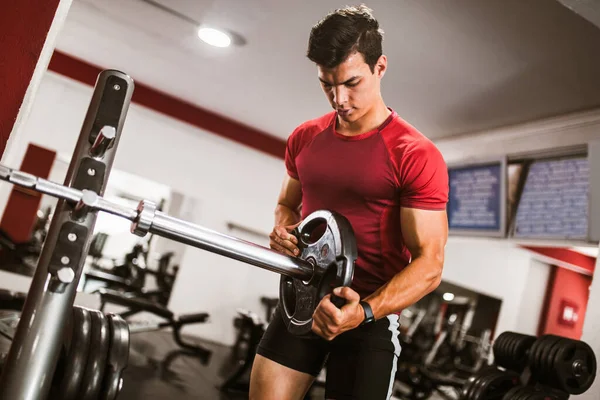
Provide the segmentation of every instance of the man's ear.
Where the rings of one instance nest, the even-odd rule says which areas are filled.
[[[380,80],[384,75],[387,69],[387,58],[385,55],[381,55],[376,63],[374,72]]]

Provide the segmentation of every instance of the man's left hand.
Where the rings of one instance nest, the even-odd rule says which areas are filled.
[[[341,309],[337,308],[331,301],[331,295],[325,295],[315,310],[313,317],[312,331],[330,342],[337,336],[344,332],[355,328],[363,322],[364,318],[364,311],[362,307],[359,303],[360,297],[358,293],[348,287],[338,287],[332,292],[337,296],[346,300],[346,304],[343,305]]]

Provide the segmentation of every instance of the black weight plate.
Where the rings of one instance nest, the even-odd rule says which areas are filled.
[[[468,394],[472,386],[476,379],[476,377],[474,376],[470,376],[463,385],[461,392],[461,399],[464,400],[468,400]]]
[[[533,344],[537,339],[536,337],[527,335],[522,335],[518,338],[515,350],[515,364],[516,368],[514,370],[517,372],[522,372],[525,367],[526,367],[527,363],[528,352]]]
[[[538,358],[539,354],[542,349],[543,345],[543,340],[544,336],[542,336],[536,340],[536,341],[532,346],[530,352],[529,365],[531,369],[533,377],[537,380],[539,376]]]
[[[475,399],[475,394],[474,394],[478,388],[483,382],[485,379],[485,375],[480,375],[475,377],[475,379],[470,386],[466,394],[466,398],[467,400],[471,400]]]
[[[313,276],[308,282],[282,275],[280,281],[280,308],[283,321],[290,333],[302,336],[312,336],[312,316],[316,307],[324,296],[331,293],[334,287],[343,286],[351,286],[357,254],[356,241],[354,232],[348,220],[340,214],[324,210],[319,210],[308,215],[297,228],[297,235],[301,252],[298,258],[308,261],[313,265]]]
[[[541,358],[545,348],[547,337],[547,335],[545,335],[540,337],[537,341],[538,346],[534,355],[533,366],[532,366],[534,371],[536,371],[537,376],[543,376],[543,372],[541,364]]]
[[[498,336],[494,342],[493,347],[493,351],[494,357],[496,364],[505,367],[505,363],[507,359],[507,339],[511,336],[512,332],[505,331]]]
[[[539,382],[549,385],[553,388],[556,384],[555,381],[557,378],[556,372],[554,369],[554,363],[557,351],[567,343],[570,341],[568,339],[553,335],[547,335],[545,350],[541,361]]]
[[[468,394],[470,400],[482,400],[482,391],[494,378],[498,374],[499,370],[494,367],[490,368],[482,371],[481,372],[475,382],[471,390]]]
[[[558,339],[554,343],[549,352],[548,357],[548,368],[550,372],[547,377],[549,382],[555,381],[559,378],[556,373],[555,365],[556,355],[557,353],[565,342],[565,340],[568,341],[568,339],[557,337]]]
[[[485,400],[485,393],[489,385],[493,380],[498,371],[490,371],[490,373],[483,376],[479,379],[473,390],[470,395],[470,400]]]
[[[499,399],[508,391],[514,387],[519,383],[519,377],[516,372],[510,371],[497,371],[499,372],[492,377],[490,377],[485,389],[481,389],[484,391],[480,395],[479,399]]]
[[[97,399],[103,380],[110,342],[110,330],[108,321],[103,313],[97,310],[89,310],[91,318],[92,324],[90,343],[90,348],[85,373],[82,381],[80,395],[80,400],[93,400]]]
[[[499,371],[498,373],[490,383],[489,383],[483,396],[484,399],[499,399],[509,390],[515,386],[519,384],[519,377],[517,373],[513,371],[508,370],[506,371]]]
[[[519,336],[518,334],[514,334],[511,338],[510,351],[509,350],[510,364],[510,369],[513,370],[518,370],[519,368],[518,363],[518,359],[517,350],[519,342]]]
[[[64,369],[57,389],[61,400],[79,400],[78,396],[88,357],[91,332],[91,317],[87,309],[79,307],[73,307],[72,318],[72,322],[70,327],[71,333],[71,338],[64,362]]]
[[[539,365],[540,383],[550,383],[552,380],[552,364],[551,353],[553,348],[556,344],[561,342],[561,338],[556,336],[551,335],[547,335],[544,340],[544,345],[539,358]]]
[[[127,367],[129,356],[130,334],[129,328],[126,322],[120,316],[113,314],[107,314],[106,317],[109,321],[110,333],[110,344],[109,353],[107,361],[101,390],[99,400],[115,400],[122,386],[122,376],[123,370]]]
[[[472,398],[471,396],[475,386],[479,383],[480,379],[484,376],[486,372],[487,371],[483,370],[479,371],[470,377],[465,388],[464,393],[464,399],[468,400]]]
[[[516,386],[511,389],[506,393],[504,395],[502,398],[502,400],[517,400],[518,398],[518,393],[521,387],[520,386]]]
[[[596,359],[593,351],[587,343],[574,340],[570,340],[564,343],[557,352],[554,361],[557,377],[556,388],[567,392],[571,394],[580,394],[588,390],[591,386],[595,378],[597,366],[596,365]],[[576,362],[585,368],[576,373],[574,366]]]

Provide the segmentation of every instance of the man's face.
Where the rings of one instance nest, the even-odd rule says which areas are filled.
[[[381,56],[373,72],[365,62],[362,54],[354,53],[338,66],[330,69],[318,66],[318,74],[321,85],[331,105],[338,113],[340,118],[347,122],[353,122],[365,115],[378,101],[380,93],[380,82],[386,67],[386,61],[385,56]]]

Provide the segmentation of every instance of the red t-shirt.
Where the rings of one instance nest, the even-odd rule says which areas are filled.
[[[391,115],[383,124],[370,132],[350,137],[339,134],[335,129],[336,113],[332,112],[314,120],[308,121],[296,128],[287,141],[285,163],[289,176],[300,181],[302,190],[302,218],[317,210],[325,209],[337,212],[345,216],[351,224],[355,233],[358,251],[352,288],[364,298],[376,290],[404,268],[411,261],[411,255],[404,243],[401,230],[400,207],[406,207],[430,210],[445,210],[448,197],[448,176],[447,167],[441,154],[432,142],[392,111]]]

